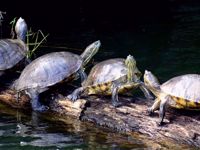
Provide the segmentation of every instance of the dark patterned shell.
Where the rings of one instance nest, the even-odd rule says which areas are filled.
[[[173,96],[189,100],[191,101],[200,102],[200,75],[194,74],[186,74],[188,75],[184,75],[176,77],[173,78],[161,85],[161,90],[170,95]]]
[[[82,60],[80,56],[69,52],[54,52],[42,56],[36,59],[25,68],[22,73],[15,86],[16,90],[24,90],[30,88],[44,88],[55,84],[59,82],[68,77],[79,70],[82,64]]]
[[[0,40],[0,70],[5,70],[13,67],[14,66],[25,57],[26,51],[26,47],[24,43],[20,40],[14,39],[16,40],[8,39],[2,39],[4,40]]]
[[[103,61],[95,65],[92,69],[87,79],[83,84],[83,86],[87,86],[91,85],[100,84],[116,80],[120,78],[121,77],[125,76],[127,73],[127,69],[124,62],[125,62],[125,59],[115,58],[117,59],[111,59]]]

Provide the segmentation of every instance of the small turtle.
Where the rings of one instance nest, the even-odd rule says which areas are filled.
[[[136,62],[133,56],[129,55],[126,59],[120,58],[111,59],[103,61],[95,65],[92,69],[87,79],[83,82],[82,87],[76,89],[72,94],[68,95],[68,98],[74,101],[77,100],[81,95],[83,96],[96,94],[94,95],[112,95],[112,103],[115,107],[119,105],[118,98],[118,92],[121,93],[125,93],[138,87],[143,91],[145,95],[148,99],[152,99],[152,98],[148,91],[144,86],[140,80],[141,74],[136,65]]]
[[[196,74],[188,74],[175,77],[160,85],[157,78],[149,71],[146,70],[144,76],[144,82],[147,88],[152,91],[152,93],[158,98],[156,98],[154,103],[151,108],[147,109],[150,114],[154,112],[155,110],[160,109],[160,116],[159,125],[163,124],[163,120],[165,115],[165,109],[166,103],[175,108],[182,109],[200,109],[200,75]]]
[[[25,68],[22,72],[19,78],[15,83],[14,87],[18,92],[23,91],[24,91],[29,95],[31,99],[32,109],[36,111],[42,111],[46,110],[47,107],[44,106],[40,104],[38,100],[39,98],[39,93],[46,91],[49,87],[54,85],[62,81],[67,80],[71,77],[75,77],[75,75],[80,75],[82,80],[82,81],[86,78],[86,74],[84,72],[84,67],[97,52],[100,46],[100,41],[96,41],[87,47],[83,53],[79,56],[70,52],[54,52],[46,54],[36,59],[31,63],[25,67]]]
[[[4,71],[13,67],[17,64],[24,58],[25,58],[27,50],[28,50],[26,45],[25,42],[26,35],[27,31],[27,25],[25,21],[20,17],[17,21],[15,27],[15,31],[17,35],[17,39],[1,39],[0,42],[0,74],[1,76],[4,72]]]

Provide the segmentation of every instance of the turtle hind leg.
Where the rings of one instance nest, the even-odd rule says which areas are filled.
[[[162,98],[160,104],[159,117],[158,125],[161,126],[163,123],[164,118],[166,109],[166,104],[170,97],[168,96],[164,96],[166,97]]]
[[[39,94],[36,90],[32,89],[29,89],[27,92],[31,99],[31,105],[33,110],[36,111],[41,112],[45,111],[49,109],[47,106],[42,105],[39,101]]]
[[[75,89],[71,94],[67,96],[67,98],[73,101],[75,101],[79,98],[80,98],[81,93],[84,91],[84,88],[82,87]]]
[[[14,97],[16,98],[17,103],[19,103],[21,95],[20,91],[19,93],[18,91]]]

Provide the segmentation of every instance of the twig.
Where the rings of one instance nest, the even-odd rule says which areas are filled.
[[[6,12],[0,11],[0,26],[2,26],[3,18],[4,20],[3,14],[6,14]]]

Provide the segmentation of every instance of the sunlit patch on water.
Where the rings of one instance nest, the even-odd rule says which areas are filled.
[[[42,147],[50,147],[55,146],[59,148],[65,147],[76,146],[82,146],[84,143],[82,139],[81,138],[77,136],[78,137],[67,135],[69,136],[61,134],[55,134],[48,133],[44,134],[34,134],[32,137],[35,139],[29,142],[21,141],[20,144],[21,146],[25,146],[28,145]]]

